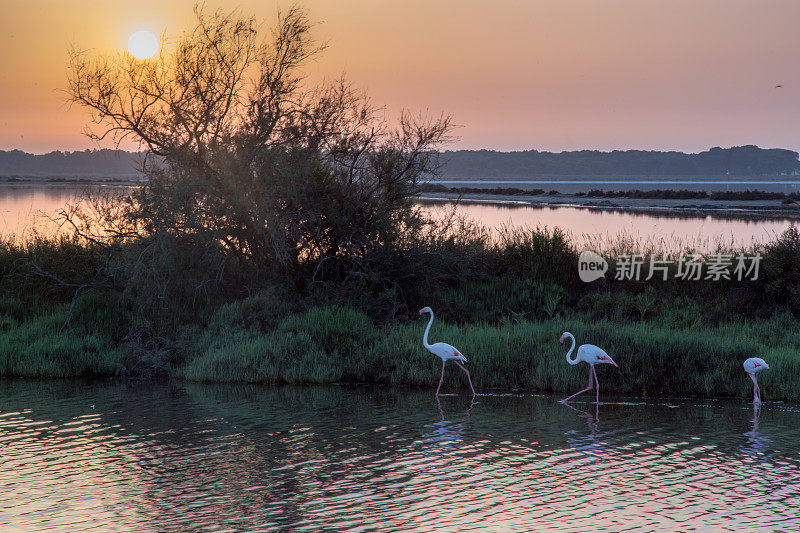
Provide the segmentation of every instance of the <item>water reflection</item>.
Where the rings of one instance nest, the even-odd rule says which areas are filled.
[[[459,413],[457,420],[454,413],[449,414],[447,420],[443,409],[440,397],[436,397],[436,402],[440,417],[438,421],[424,426],[426,431],[422,434],[422,442],[424,447],[431,453],[435,455],[445,455],[462,447],[464,444],[463,434],[472,409],[475,405],[475,395],[470,398],[467,410]],[[455,397],[456,401],[463,398]],[[449,395],[441,395],[446,398]]]
[[[505,226],[533,228],[538,226],[559,227],[571,233],[577,244],[598,249],[603,243],[633,240],[659,248],[676,249],[687,245],[703,250],[711,250],[719,244],[738,247],[772,240],[791,224],[792,218],[760,218],[728,214],[712,215],[653,211],[647,213],[618,210],[605,210],[569,207],[542,207],[463,203],[458,208],[458,212],[488,227],[497,229]],[[50,235],[58,232],[58,227],[47,219],[59,209],[78,198],[86,189],[70,186],[0,186],[0,236],[25,238],[35,230],[44,235]],[[441,216],[451,208],[425,203],[422,208],[435,216]],[[131,189],[126,187],[104,186],[101,190],[115,194],[125,194]]]
[[[59,231],[59,225],[51,220],[58,210],[71,203],[75,203],[87,190],[98,190],[113,194],[127,194],[130,188],[121,186],[108,185],[104,186],[95,186],[53,185],[47,186],[25,185],[0,185],[0,237],[13,237],[23,239],[37,233],[48,236],[55,234]]]
[[[770,438],[759,430],[759,420],[761,412],[761,404],[753,404],[753,411],[752,428],[744,434],[747,438],[746,443],[741,447],[743,453],[747,454],[756,459],[768,452],[770,445]]]
[[[791,218],[760,218],[752,216],[716,215],[663,212],[638,212],[570,207],[515,206],[471,203],[463,203],[457,208],[457,213],[491,228],[518,227],[524,228],[549,227],[559,227],[570,233],[577,244],[598,250],[627,241],[639,242],[642,246],[671,250],[677,250],[687,246],[706,251],[712,251],[718,246],[739,248],[773,240],[787,229],[795,219]],[[450,213],[453,205],[427,204],[424,209],[434,217],[443,217]]]
[[[800,455],[797,451],[800,410],[796,406],[770,402],[753,414],[737,401],[607,402],[589,409],[567,408],[550,395],[480,395],[473,404],[466,397],[445,396],[439,406],[428,392],[365,387],[270,387],[161,384],[0,381],[0,438],[4,468],[0,472],[0,488],[7,504],[0,508],[0,530],[33,531],[61,530],[176,531],[210,529],[243,530],[488,530],[582,531],[587,530],[792,530],[800,527],[796,513],[800,500]]]
[[[560,403],[566,407],[576,412],[580,418],[586,420],[587,425],[589,428],[593,437],[598,433],[599,416],[599,403],[595,402],[595,410],[594,414],[590,414],[589,412],[578,409],[566,402],[561,401]]]

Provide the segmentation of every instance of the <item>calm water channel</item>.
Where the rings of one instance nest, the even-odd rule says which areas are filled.
[[[442,396],[438,405],[432,390],[404,390],[368,387],[278,387],[59,382],[1,381],[0,386],[0,451],[3,467],[0,471],[0,531],[375,531],[800,531],[800,406],[767,402],[757,414],[747,402],[730,400],[609,401],[600,405],[579,401],[571,409],[547,395],[456,396]]]
[[[700,214],[682,215],[633,212],[565,207],[537,207],[466,203],[458,206],[458,214],[491,228],[512,227],[532,228],[541,227],[559,227],[571,234],[576,244],[596,249],[624,238],[666,249],[679,249],[687,245],[702,250],[713,250],[717,245],[741,247],[773,240],[792,224],[791,218],[757,218],[708,216]],[[42,187],[0,186],[0,236],[24,238],[35,228],[42,234],[53,234],[58,227],[47,218],[70,202],[74,202],[81,190],[73,187]],[[434,204],[424,204],[423,208],[435,216],[445,216],[450,208]],[[127,189],[108,187],[108,190],[124,193]]]

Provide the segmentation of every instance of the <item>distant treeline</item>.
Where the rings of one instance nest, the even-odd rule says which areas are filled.
[[[523,189],[511,187],[480,188],[472,187],[451,187],[434,183],[426,183],[419,186],[420,193],[446,193],[469,194],[486,194],[510,196],[519,195],[537,196],[547,194],[543,189]],[[559,195],[560,191],[552,190],[548,194],[553,195]]]
[[[755,178],[785,176],[800,176],[800,160],[797,152],[784,149],[763,149],[751,145],[725,149],[715,148],[695,154],[635,150],[604,152],[588,150],[556,153],[533,150],[516,152],[499,152],[487,150],[470,151],[466,150],[442,152],[441,177],[465,179],[519,179],[549,177],[615,178],[672,177],[692,178],[715,177]],[[55,151],[47,154],[36,155],[17,150],[0,152],[0,177],[115,177],[133,178],[138,176],[137,165],[142,153],[103,149],[68,152]]]
[[[76,178],[134,178],[138,176],[137,164],[141,156],[140,153],[106,149],[68,152],[56,151],[40,155],[31,154],[20,150],[0,151],[0,177],[53,177]]]
[[[548,177],[723,177],[752,178],[800,175],[800,162],[797,152],[784,149],[764,149],[751,145],[724,149],[717,147],[695,154],[671,151],[667,152],[633,150],[605,152],[590,150],[554,153],[534,150],[514,152],[498,152],[486,150],[470,151],[446,151],[442,153],[442,177],[466,179],[518,179]]]

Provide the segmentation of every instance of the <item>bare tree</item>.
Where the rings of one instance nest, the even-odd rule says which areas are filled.
[[[302,68],[324,47],[311,35],[313,25],[306,10],[294,8],[279,14],[275,28],[264,38],[255,19],[218,11],[210,15],[196,7],[197,26],[179,39],[170,53],[165,46],[157,57],[142,62],[125,53],[112,59],[72,50],[68,88],[71,101],[91,110],[93,126],[86,131],[93,139],[137,139],[151,154],[142,166],[149,183],[135,195],[125,219],[144,240],[164,236],[204,243],[226,257],[238,257],[264,271],[345,274],[366,268],[370,260],[401,242],[403,232],[418,223],[413,203],[418,179],[437,170],[435,147],[446,140],[451,125],[448,115],[432,119],[404,113],[393,127],[367,97],[342,79],[318,88],[307,88]]]

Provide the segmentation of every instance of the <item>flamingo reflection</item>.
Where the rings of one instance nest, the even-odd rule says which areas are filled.
[[[770,444],[770,438],[760,433],[759,426],[759,422],[761,407],[760,402],[753,404],[753,409],[752,430],[744,433],[748,437],[747,441],[741,448],[742,452],[753,457],[763,456]]]
[[[437,396],[437,405],[441,420],[425,426],[431,429],[422,435],[423,446],[431,453],[437,455],[448,455],[452,452],[459,449],[465,445],[463,438],[463,434],[466,427],[466,422],[470,415],[471,411],[475,404],[475,397],[472,398],[462,420],[457,422],[445,419],[444,413],[441,402]]]
[[[575,450],[587,455],[598,459],[605,454],[609,446],[605,439],[606,433],[599,432],[599,407],[596,403],[594,414],[578,409],[567,403],[562,402],[563,405],[576,412],[580,418],[584,419],[589,430],[589,434],[583,434],[578,430],[571,430],[564,433],[568,442]]]

